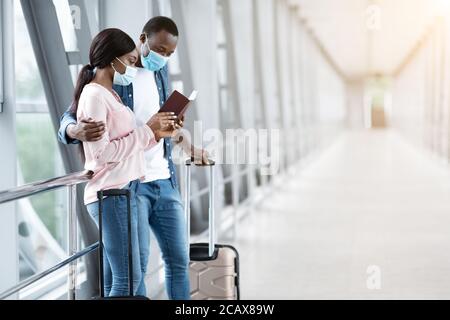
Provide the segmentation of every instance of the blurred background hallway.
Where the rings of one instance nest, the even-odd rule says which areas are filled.
[[[240,229],[238,243],[242,253],[242,283],[244,296],[259,299],[446,299],[450,298],[450,235],[448,231],[450,223],[450,172],[448,167],[437,163],[407,143],[395,132],[388,130],[354,131],[343,133],[333,146],[312,163],[307,165],[276,188],[273,197],[265,200],[255,213],[246,220]],[[379,267],[381,289],[372,290],[366,286],[372,272],[371,267]]]
[[[82,67],[89,63],[89,49],[93,37],[105,28],[119,28],[138,41],[148,20],[156,16],[170,17],[178,28],[177,46],[168,63],[168,92],[176,90],[186,95],[197,89],[198,97],[186,113],[185,126],[198,150],[204,147],[217,162],[215,181],[216,228],[219,241],[236,247],[241,257],[242,298],[247,299],[443,299],[450,298],[450,0],[19,0],[0,0],[0,281],[0,299],[89,299],[98,291],[96,249],[99,231],[87,212],[83,200],[84,184],[90,179],[76,146],[58,143],[59,120],[73,101],[74,84]],[[208,241],[208,188],[211,182],[208,172],[194,167],[190,187],[190,241]],[[167,300],[163,259],[156,240],[152,238],[146,282],[149,298]],[[178,179],[181,199],[186,195],[185,155],[174,151],[175,170],[169,172]],[[64,260],[65,266],[46,273]],[[83,250],[75,261],[66,260]]]

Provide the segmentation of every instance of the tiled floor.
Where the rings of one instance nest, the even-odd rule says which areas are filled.
[[[242,295],[244,299],[429,299],[450,299],[450,172],[446,167],[429,158],[405,142],[395,133],[388,131],[347,132],[316,161],[310,165],[262,204],[260,209],[241,226],[237,246],[241,254],[241,271]],[[381,284],[380,290],[368,289],[368,281],[371,286]]]

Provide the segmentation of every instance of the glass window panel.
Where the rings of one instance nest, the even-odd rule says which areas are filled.
[[[225,122],[228,117],[227,115],[228,111],[228,95],[227,90],[223,89],[220,89],[220,104],[223,117],[223,118]]]
[[[219,85],[225,85],[228,83],[227,64],[228,60],[227,57],[227,53],[226,49],[222,48],[217,49],[218,67]]]
[[[2,58],[3,50],[3,31],[4,30],[0,29],[0,112],[2,112],[2,105],[4,101],[3,86],[3,56]],[[1,11],[0,14],[2,14]]]
[[[223,15],[223,10],[224,12],[222,5],[219,3],[218,2],[217,9],[217,40],[218,44],[222,44],[226,43],[226,38],[224,22]]]
[[[16,126],[18,169],[18,185],[24,184],[63,175],[64,171],[62,160],[59,153],[55,130],[49,113],[43,86],[29,35],[19,0],[15,0],[15,44],[16,62],[15,66],[16,82],[16,103],[17,107]],[[64,254],[64,250],[66,243],[66,217],[67,211],[66,190],[58,190],[21,200],[17,206],[20,255],[20,278],[22,279],[33,273],[42,271],[59,261]]]
[[[16,48],[15,53],[15,67],[16,89],[16,98],[18,103],[43,104],[45,100],[44,90],[40,78],[38,69],[30,39],[29,37],[25,20],[23,16],[21,5],[19,0],[14,1],[15,7],[15,44]]]
[[[89,21],[92,35],[93,34],[94,35],[98,33],[99,33],[100,23],[100,7],[99,0],[88,0],[90,1],[85,1],[86,11],[87,9],[88,15],[88,20],[91,16],[89,14],[92,13],[93,20],[92,18]]]
[[[181,74],[181,70],[179,56],[178,52],[175,52],[171,57],[169,61],[169,65],[170,73],[174,75],[176,75]]]
[[[78,51],[75,28],[80,22],[80,13],[79,8],[69,6],[68,0],[53,0],[56,11],[61,32],[63,38],[64,44],[66,51]]]
[[[69,67],[72,79],[74,85],[74,87],[76,83],[80,72],[83,66],[81,65],[73,65],[69,66]]]
[[[191,94],[189,93],[184,92],[184,86],[182,81],[173,81],[172,84],[172,89],[175,90],[176,90],[185,94]]]
[[[262,98],[260,94],[257,94],[255,99],[256,101],[255,109],[256,111],[254,113],[256,128],[265,128],[264,117],[264,111],[262,107]]]
[[[172,17],[172,10],[170,1],[164,0],[158,0],[158,4],[160,12],[157,14],[164,16]],[[156,13],[153,14],[156,15]]]

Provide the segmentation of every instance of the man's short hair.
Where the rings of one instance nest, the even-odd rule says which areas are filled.
[[[155,34],[163,30],[177,37],[179,36],[179,32],[176,23],[171,19],[167,17],[162,16],[158,16],[149,20],[146,24],[143,29],[143,33],[147,34],[148,38]]]

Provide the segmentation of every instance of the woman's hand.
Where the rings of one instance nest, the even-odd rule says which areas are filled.
[[[170,112],[166,112],[164,113],[158,113],[151,118],[147,123],[147,125],[153,132],[155,136],[156,142],[163,138],[171,137],[173,135],[177,117],[174,113]]]

